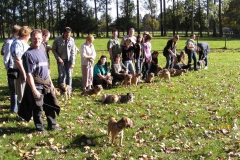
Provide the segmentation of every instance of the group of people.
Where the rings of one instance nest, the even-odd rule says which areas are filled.
[[[141,82],[148,77],[148,74],[152,72],[156,72],[158,64],[158,57],[159,53],[156,51],[152,52],[151,41],[152,37],[149,33],[145,31],[142,35],[134,36],[135,29],[130,27],[128,35],[124,36],[121,41],[118,38],[118,30],[114,29],[112,31],[112,36],[109,40],[107,44],[107,50],[108,50],[111,63],[107,62],[107,58],[105,55],[101,56],[97,63],[94,66],[94,61],[96,57],[96,52],[93,44],[94,38],[91,34],[86,38],[86,42],[81,46],[82,78],[82,84],[83,90],[87,90],[98,84],[104,85],[117,82],[118,81],[122,81],[126,74],[132,74],[133,76],[136,74],[142,73],[142,77],[138,78],[138,82]],[[176,50],[179,37],[178,35],[173,36],[173,38],[169,40],[163,50],[163,54],[166,59],[166,66],[163,68],[169,69],[173,68],[178,69],[192,69],[192,58],[194,62],[194,70],[198,71],[196,54],[199,53],[199,60],[205,60],[205,69],[207,69],[208,61],[208,55],[210,51],[209,45],[205,42],[196,44],[194,40],[195,36],[193,33],[187,41],[185,49],[180,52],[180,54],[177,54]],[[109,75],[113,76],[113,81],[109,81]],[[188,62],[186,62],[186,54],[188,57]]]
[[[71,88],[72,82],[72,73],[75,62],[75,44],[74,40],[71,36],[71,28],[65,27],[62,35],[56,38],[53,43],[52,47],[46,42],[49,40],[50,34],[49,30],[32,29],[28,26],[22,26],[15,25],[12,30],[13,36],[6,40],[3,46],[4,54],[4,64],[7,71],[8,79],[8,83],[11,101],[10,102],[10,112],[19,114],[19,120],[24,120],[29,121],[33,116],[34,123],[37,131],[44,131],[44,123],[42,119],[42,112],[44,111],[47,118],[48,128],[50,130],[60,130],[61,128],[57,126],[56,119],[56,114],[59,114],[60,108],[56,97],[54,93],[54,87],[50,75],[50,67],[49,52],[51,49],[57,61],[58,69],[58,86],[60,87],[61,83],[67,83]],[[30,39],[30,45],[27,43]],[[14,72],[14,77],[12,72]]]
[[[58,66],[58,86],[60,89],[63,82],[72,89],[72,74],[75,63],[76,51],[75,41],[71,36],[72,31],[70,27],[65,27],[61,36],[56,37],[51,47],[47,42],[51,33],[47,30],[32,29],[27,26],[21,26],[15,25],[12,31],[13,35],[4,44],[4,64],[8,74],[8,83],[10,94],[10,111],[17,114],[28,122],[32,116],[37,131],[44,131],[44,123],[42,119],[42,111],[44,111],[47,117],[48,129],[53,130],[58,129],[56,121],[56,115],[61,111],[54,93],[54,87],[50,75],[50,68],[49,51],[52,50]],[[128,35],[124,36],[121,41],[118,38],[118,32],[116,29],[112,30],[112,35],[107,44],[107,48],[111,63],[107,61],[107,56],[102,55],[95,65],[96,53],[93,43],[94,39],[94,35],[88,35],[85,42],[81,47],[81,59],[82,81],[82,86],[83,90],[89,90],[94,86],[100,84],[104,86],[110,84],[123,80],[126,74],[131,74],[133,75],[142,73],[142,77],[137,80],[139,82],[148,77],[148,74],[156,71],[158,64],[158,51],[152,51],[151,40],[151,36],[147,31],[142,35],[134,36],[135,29],[130,27]],[[179,56],[176,52],[177,42],[180,36],[175,36],[169,41],[164,49],[163,54],[166,58],[166,69],[176,68],[179,69],[191,66],[192,57],[194,61],[194,70],[197,70],[196,61],[196,53],[199,53],[199,59],[205,60],[205,69],[207,66],[207,56],[210,50],[208,43],[200,43],[196,45],[194,41],[195,35],[191,35],[190,39],[186,43],[186,49],[182,51]],[[14,78],[10,76],[12,69],[19,75]],[[185,51],[188,56],[188,63],[185,62]],[[30,46],[28,43],[30,38]],[[111,81],[111,75],[113,78]]]
[[[195,36],[193,33],[187,41],[186,40],[186,45],[184,49],[179,53],[181,54],[177,54],[176,50],[177,46],[177,43],[179,39],[179,37],[180,36],[176,35],[171,39],[168,41],[163,51],[163,54],[166,58],[166,64],[165,68],[168,69],[174,68],[177,69],[191,69],[192,67],[192,58],[194,63],[193,65],[193,69],[196,71],[198,70],[197,63],[197,55],[195,54],[199,54],[199,58],[198,61],[202,59],[205,63],[204,69],[208,69],[208,54],[210,53],[210,49],[209,44],[205,42],[195,44]],[[189,56],[188,57],[188,61],[186,64],[186,57],[185,55]]]

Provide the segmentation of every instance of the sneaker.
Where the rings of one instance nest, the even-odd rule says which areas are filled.
[[[48,128],[48,130],[52,130],[61,131],[63,129],[60,127],[56,127],[54,128]]]
[[[206,67],[203,69],[207,70],[208,68],[208,66],[204,66]]]

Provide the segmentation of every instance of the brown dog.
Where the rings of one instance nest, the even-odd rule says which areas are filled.
[[[128,74],[124,76],[123,84],[126,86],[130,86],[131,84],[132,75],[130,74]]]
[[[100,95],[100,94],[103,89],[102,85],[98,85],[94,86],[94,88],[89,90],[83,91],[81,94],[81,95],[86,96],[95,94],[96,95]]]
[[[134,99],[134,94],[132,93],[128,93],[125,95],[119,95],[118,98],[119,99],[118,102],[123,103],[132,103]]]
[[[149,73],[148,77],[145,79],[145,82],[148,83],[153,83],[154,81],[154,73]]]
[[[61,83],[61,94],[65,96],[66,100],[68,100],[71,96],[71,87],[70,86],[65,84],[66,83]]]
[[[121,120],[117,121],[112,117],[110,117],[110,119],[108,123],[108,135],[109,137],[111,132],[111,145],[114,145],[115,141],[115,137],[119,134],[120,134],[120,141],[119,145],[122,146],[122,143],[124,131],[123,129],[125,128],[129,128],[133,126],[133,124],[132,120],[126,117],[123,117]]]
[[[137,73],[139,74],[136,74],[132,77],[131,82],[131,84],[137,86],[138,80],[141,76],[142,78],[142,73]]]
[[[177,69],[174,75],[175,76],[182,76],[184,72],[185,73],[188,71],[185,69],[179,69],[178,71]]]
[[[161,78],[164,78],[165,80],[166,82],[166,80],[170,81],[170,73],[167,69],[163,69],[162,72],[160,72],[158,76]]]
[[[102,98],[102,102],[105,103],[117,103],[119,99],[118,95],[112,94],[103,94]]]

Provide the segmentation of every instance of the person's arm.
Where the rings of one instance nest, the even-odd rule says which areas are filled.
[[[70,68],[74,68],[75,62],[76,53],[75,52],[75,44],[74,39],[70,37],[71,48],[70,52],[70,56],[71,64]]]
[[[5,43],[5,47],[4,60],[5,69],[7,70],[9,67],[9,62],[11,54],[10,47],[11,47],[11,43],[9,41]]]
[[[22,63],[22,59],[19,57],[15,57],[15,61],[18,68],[19,69],[23,76],[23,80],[26,81],[26,74]]]
[[[63,61],[59,56],[57,48],[58,48],[58,40],[59,38],[58,37],[56,38],[55,39],[52,46],[52,51],[56,60],[60,63],[64,62]]]

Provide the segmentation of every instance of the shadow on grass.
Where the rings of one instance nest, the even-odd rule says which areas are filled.
[[[84,147],[87,146],[95,146],[98,144],[94,142],[97,140],[96,139],[107,136],[107,135],[91,136],[81,135],[77,135],[79,136],[76,136],[74,140],[66,147],[69,148],[79,148],[83,151],[84,151]]]

